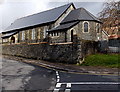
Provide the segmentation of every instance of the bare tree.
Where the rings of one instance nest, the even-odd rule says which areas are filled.
[[[120,23],[120,1],[114,2],[116,1],[108,1],[110,2],[105,2],[103,6],[103,10],[99,13],[99,17],[103,23],[102,29],[103,28],[106,32],[107,30],[108,34],[111,34],[109,35],[116,33],[115,30],[116,32],[116,27],[118,31],[119,30],[120,32],[120,25],[119,27]]]

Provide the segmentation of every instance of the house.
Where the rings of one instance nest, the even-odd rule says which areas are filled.
[[[85,9],[84,8],[80,8],[76,9],[73,3],[70,3],[65,5],[42,12],[28,16],[15,20],[3,33],[2,31],[3,54],[6,54],[20,56],[24,57],[41,59],[46,60],[64,62],[74,63],[81,62],[82,59],[88,54],[92,54],[96,52],[98,45],[99,41],[102,41],[101,21],[92,14]]]

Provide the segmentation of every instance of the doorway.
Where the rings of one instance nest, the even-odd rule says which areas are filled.
[[[73,42],[73,30],[71,30],[71,42]]]
[[[15,37],[13,35],[11,38],[11,43],[15,43]]]

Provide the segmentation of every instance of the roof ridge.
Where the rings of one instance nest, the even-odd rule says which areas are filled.
[[[42,13],[56,9],[62,7],[69,5],[69,6],[73,4],[74,3],[69,3],[64,5],[63,5],[53,8],[43,11],[29,15],[16,19],[17,20],[28,17]]]

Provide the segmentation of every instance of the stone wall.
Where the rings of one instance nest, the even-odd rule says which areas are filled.
[[[49,42],[52,43],[63,43],[67,41],[66,37],[65,39],[66,35],[65,37],[66,33],[66,31],[61,31],[57,32],[58,34],[58,36],[49,36]],[[54,33],[55,33],[55,32],[54,31]]]
[[[3,54],[12,55],[24,57],[29,58],[44,60],[46,60],[54,62],[70,63],[76,63],[81,60],[81,52],[80,43],[79,45],[77,44],[68,43],[56,44],[51,44],[46,43],[42,44],[23,44],[7,45],[3,45],[2,48]]]
[[[81,39],[84,39],[84,40],[91,40],[91,41],[96,41],[98,39],[98,36],[101,39],[101,31],[100,32],[99,35],[97,35],[98,33],[96,32],[96,24],[97,22],[94,22],[94,21],[87,21],[89,23],[89,32],[88,33],[86,32],[85,34],[83,31],[84,31],[83,24],[84,24],[84,21],[81,21],[80,23],[73,28],[76,28],[77,31],[78,37],[80,37]],[[76,28],[78,26],[78,28]],[[101,29],[100,30],[101,30]]]

